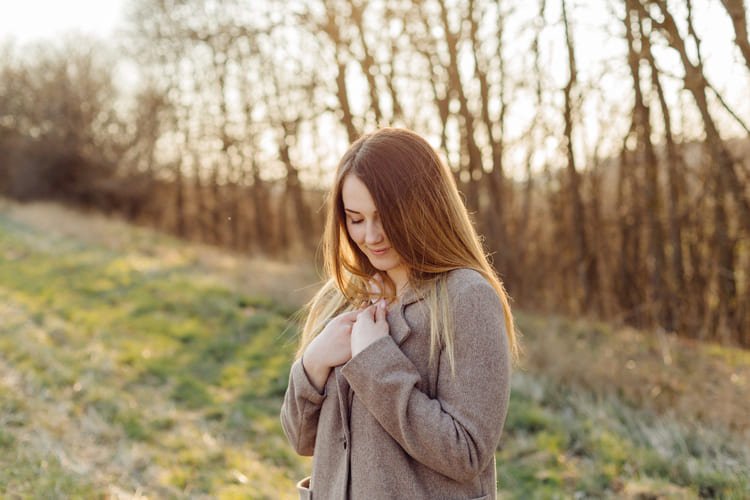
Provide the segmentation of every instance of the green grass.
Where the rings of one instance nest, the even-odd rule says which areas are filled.
[[[101,423],[84,437],[94,443],[130,448],[154,459],[158,466],[141,478],[133,476],[131,484],[169,493],[215,494],[226,489],[271,498],[279,484],[290,484],[306,464],[289,453],[278,422],[278,407],[293,354],[295,329],[286,320],[292,309],[262,297],[245,296],[193,272],[190,262],[174,262],[168,266],[137,252],[121,253],[39,233],[0,216],[0,271],[0,297],[7,320],[0,324],[0,356],[7,362],[6,371],[23,377],[28,394],[46,396],[38,410],[62,400],[69,404],[64,417],[72,424],[83,415]],[[72,470],[60,480],[19,492],[77,492],[78,485],[91,482],[96,491],[106,491],[108,481],[116,480],[117,467],[112,466],[112,476],[87,477]],[[33,457],[13,467],[29,473],[8,475],[0,490],[13,491],[32,478],[37,463]],[[15,437],[35,432],[30,421],[0,435],[0,444],[6,448],[19,446]],[[67,438],[53,436],[51,446],[62,450],[73,445]],[[42,460],[57,475],[66,469],[45,456]],[[236,469],[238,474],[224,474],[229,465]],[[42,425],[43,414],[33,423]]]
[[[714,430],[659,416],[647,410],[630,408],[614,397],[597,397],[579,390],[564,388],[543,378],[516,372],[514,376],[512,395],[501,448],[497,456],[499,490],[508,498],[541,498],[578,497],[584,498],[631,497],[637,494],[684,498],[746,498],[750,492],[750,449],[747,444],[726,431]]]
[[[72,472],[62,466],[59,459],[54,455],[37,453],[27,440],[28,436],[16,436],[18,430],[23,428],[28,420],[28,407],[23,399],[12,393],[0,391],[0,490],[5,498],[96,498],[96,490],[86,479],[84,475]]]
[[[310,460],[296,456],[282,435],[278,415],[298,332],[289,322],[295,306],[243,292],[197,265],[193,253],[181,251],[183,244],[154,234],[152,241],[140,230],[118,247],[39,231],[0,212],[0,389],[0,492],[23,498],[104,498],[116,491],[129,496],[138,492],[154,498],[200,497],[231,498],[295,498],[294,481],[310,472]],[[744,498],[750,496],[750,480],[744,467],[750,460],[748,445],[740,436],[631,405],[635,401],[537,373],[515,371],[510,409],[497,459],[498,487],[503,498]],[[582,349],[605,349],[614,332],[605,325],[567,325],[572,343],[584,342]],[[547,328],[544,318],[520,315],[528,339]],[[744,353],[714,348],[728,364],[743,364]]]

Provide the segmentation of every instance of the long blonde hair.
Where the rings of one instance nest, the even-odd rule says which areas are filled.
[[[297,355],[301,356],[307,346],[322,330],[330,319],[344,311],[354,309],[368,303],[372,296],[368,284],[378,271],[347,233],[341,187],[346,175],[355,175],[364,183],[373,198],[385,232],[392,246],[409,269],[409,285],[415,290],[426,290],[423,297],[430,312],[430,363],[439,349],[444,348],[452,370],[454,366],[454,339],[450,304],[445,282],[448,271],[460,268],[471,268],[482,274],[493,286],[500,299],[504,312],[507,339],[514,359],[518,358],[519,348],[508,296],[501,281],[492,268],[460,196],[452,174],[427,141],[409,129],[383,128],[372,133],[364,135],[352,144],[339,162],[333,187],[329,194],[323,248],[327,281],[309,304]],[[395,285],[386,273],[380,273],[387,284],[378,296],[394,299],[389,290],[395,290]]]

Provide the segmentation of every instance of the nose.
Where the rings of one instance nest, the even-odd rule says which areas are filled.
[[[380,243],[383,239],[383,233],[381,224],[377,221],[369,221],[366,225],[365,243],[369,246],[374,245]]]

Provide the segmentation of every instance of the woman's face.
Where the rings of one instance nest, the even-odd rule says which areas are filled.
[[[346,227],[349,235],[367,257],[373,266],[380,271],[391,271],[403,266],[401,258],[391,246],[390,242],[383,229],[382,224],[373,199],[365,184],[355,175],[349,174],[344,179],[342,186],[342,199],[346,216]]]

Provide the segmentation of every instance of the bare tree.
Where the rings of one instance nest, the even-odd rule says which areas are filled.
[[[569,219],[571,223],[571,236],[573,240],[576,254],[576,275],[582,291],[581,304],[590,305],[594,293],[596,293],[596,267],[595,256],[590,253],[586,231],[585,209],[581,193],[581,180],[576,165],[573,134],[574,120],[573,116],[575,104],[577,100],[577,68],[575,54],[575,49],[571,26],[568,19],[566,1],[562,0],[562,17],[565,30],[569,75],[568,80],[563,90],[564,94],[564,137],[567,156],[566,168],[568,175],[567,183],[568,197],[571,208]]]
[[[691,27],[690,32],[697,48],[697,62],[693,62],[689,57],[685,41],[679,32],[675,21],[664,0],[652,0],[648,3],[657,8],[662,18],[657,20],[639,1],[635,5],[643,16],[648,18],[678,54],[685,72],[684,77],[685,88],[691,92],[700,113],[706,134],[706,145],[716,166],[716,174],[712,180],[712,190],[714,197],[714,233],[713,238],[716,248],[719,267],[716,275],[719,298],[719,307],[723,311],[717,311],[718,317],[727,319],[727,328],[734,329],[737,325],[737,298],[734,249],[735,241],[730,235],[725,204],[725,192],[730,191],[737,205],[742,225],[746,232],[750,232],[750,203],[735,170],[735,162],[720,135],[712,114],[709,109],[707,97],[708,83],[705,76],[700,51],[700,41]],[[692,16],[691,5],[688,3],[688,17]]]
[[[665,273],[665,260],[663,231],[659,217],[661,211],[660,182],[658,172],[658,161],[651,138],[652,134],[650,110],[643,95],[640,70],[641,55],[635,44],[642,49],[644,43],[641,39],[640,18],[637,10],[633,5],[633,0],[626,0],[626,15],[624,20],[628,50],[628,63],[633,81],[634,96],[633,117],[633,125],[645,172],[643,187],[645,198],[645,211],[648,229],[648,255],[646,267],[649,279],[649,285],[646,293],[650,324],[666,325],[671,331],[671,306],[668,302],[663,277]]]
[[[722,5],[724,6],[731,19],[735,34],[735,42],[741,53],[745,61],[746,66],[750,71],[750,39],[748,34],[747,11],[744,0],[721,0]]]
[[[671,283],[670,300],[673,313],[673,322],[664,325],[669,329],[685,327],[685,323],[680,318],[686,317],[682,301],[678,300],[678,294],[686,289],[685,270],[683,255],[683,218],[680,213],[684,210],[682,200],[687,190],[684,180],[684,163],[682,155],[678,148],[674,137],[671,114],[660,78],[660,72],[652,51],[650,38],[644,28],[643,23],[639,22],[641,53],[648,63],[650,70],[652,87],[655,89],[658,100],[664,128],[664,137],[666,148],[666,167],[668,191],[668,202],[669,238],[671,250],[671,266],[669,274]],[[638,14],[642,21],[642,14]]]
[[[480,87],[480,121],[485,130],[492,153],[492,165],[487,184],[490,209],[483,218],[485,222],[483,232],[489,236],[493,248],[498,249],[500,258],[494,263],[501,269],[507,269],[509,246],[507,245],[506,212],[509,206],[506,200],[505,176],[503,163],[506,104],[506,84],[503,49],[504,19],[505,13],[502,9],[503,2],[498,2],[497,9],[497,50],[494,55],[498,65],[499,78],[497,96],[500,110],[497,119],[490,115],[490,87],[488,76],[490,61],[484,56],[478,34],[480,20],[485,14],[482,9],[477,7],[474,0],[469,0],[468,7],[469,39],[474,61],[474,71]]]
[[[349,41],[345,39],[341,29],[343,22],[338,14],[339,10],[335,4],[336,0],[322,0],[325,9],[324,18],[318,22],[315,28],[326,35],[333,47],[333,55],[337,70],[336,79],[336,94],[341,114],[341,120],[346,129],[349,142],[354,142],[361,134],[355,123],[355,119],[351,107],[348,87],[346,77],[349,47]]]

